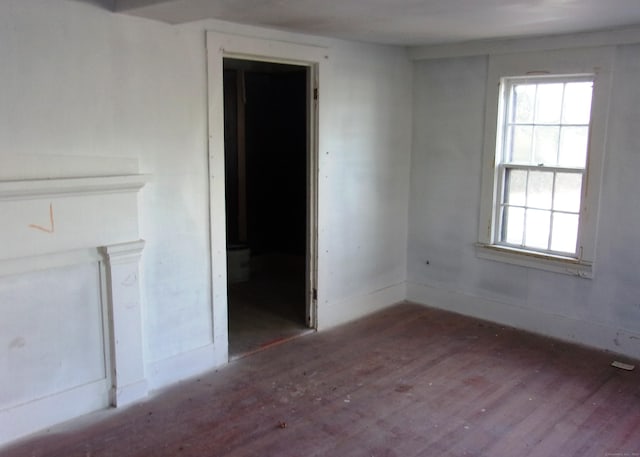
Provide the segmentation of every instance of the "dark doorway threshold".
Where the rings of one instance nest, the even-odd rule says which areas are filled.
[[[228,285],[229,302],[229,358],[233,360],[314,331],[305,325],[304,306],[299,300],[305,296],[304,287],[304,257],[271,255],[252,260],[253,266],[250,280]]]

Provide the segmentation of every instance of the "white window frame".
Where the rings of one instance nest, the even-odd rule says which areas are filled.
[[[506,182],[508,170],[535,171],[553,173],[555,183],[556,173],[568,173],[580,176],[581,188],[580,202],[585,198],[584,194],[587,163],[580,167],[545,164],[521,163],[507,161],[505,155],[508,149],[509,136],[508,131],[511,124],[508,118],[508,112],[513,109],[513,87],[522,84],[539,84],[559,83],[564,84],[578,82],[588,82],[593,86],[594,74],[588,75],[571,75],[551,76],[545,75],[521,77],[506,77],[501,79],[501,83],[498,126],[500,127],[497,133],[496,155],[498,187],[494,225],[494,234],[495,244],[509,248],[522,249],[544,254],[575,259],[580,258],[575,245],[573,253],[561,252],[553,252],[550,246],[546,248],[521,247],[502,240],[501,234],[504,222],[503,208],[511,205],[505,202]],[[548,241],[549,246],[552,241],[553,228],[555,218],[553,214],[565,212],[550,207],[550,227]],[[555,198],[555,185],[552,184],[551,196]],[[581,217],[580,206],[577,210],[577,217]],[[565,125],[559,120],[558,127]],[[589,128],[590,120],[584,125]]]
[[[490,55],[486,94],[485,130],[479,228],[476,252],[479,257],[502,262],[588,278],[592,278],[594,270],[598,212],[605,148],[609,101],[611,90],[611,71],[615,52],[613,47],[600,47],[498,55]],[[502,78],[536,76],[540,75],[559,76],[582,75],[593,75],[593,94],[586,170],[583,182],[577,255],[573,257],[507,246],[499,242],[496,215],[500,205],[501,180],[499,167],[501,147],[498,143],[502,136],[500,130],[503,126],[501,99]]]

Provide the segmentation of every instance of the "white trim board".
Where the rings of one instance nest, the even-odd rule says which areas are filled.
[[[45,197],[50,198],[72,194],[87,195],[96,193],[103,194],[117,192],[135,192],[142,188],[148,180],[148,175],[134,174],[133,175],[84,177],[4,181],[0,181],[0,200],[13,200],[27,198],[38,198]]]
[[[479,247],[477,253],[493,260],[575,275],[586,278],[593,274],[601,186],[603,177],[612,77],[615,55],[615,47],[602,47],[498,55],[490,55],[486,89],[484,140],[482,158],[482,179],[478,234]],[[589,130],[589,142],[585,174],[588,178],[583,179],[580,210],[579,232],[577,236],[577,251],[571,267],[564,259],[536,255],[526,248],[508,250],[500,245],[497,229],[501,182],[497,156],[499,147],[502,143],[501,138],[504,120],[505,77],[525,77],[539,72],[560,77],[567,75],[590,75],[593,79],[593,97]]]
[[[24,436],[82,415],[109,407],[108,391],[109,382],[106,378],[94,382],[33,401],[4,410],[0,410],[0,446]]]
[[[148,384],[151,390],[156,390],[216,368],[227,363],[227,357],[226,350],[223,354],[212,344],[186,352],[184,352],[172,357],[158,361],[149,363],[146,368],[146,372]]]
[[[97,248],[87,248],[63,252],[31,256],[12,259],[0,259],[0,276],[21,274],[87,263],[102,262],[103,258],[99,253]]]
[[[636,359],[640,353],[640,334],[626,329],[615,328],[603,323],[585,321],[506,303],[478,296],[431,286],[409,282],[407,286],[407,300],[412,302],[485,320],[569,342],[579,344],[597,349],[609,351]]]
[[[227,271],[226,273],[225,192],[224,122],[223,97],[223,59],[227,57],[302,65],[309,67],[315,86],[319,87],[323,75],[325,62],[329,59],[328,49],[322,47],[297,44],[281,41],[226,34],[208,31],[206,36],[207,60],[209,154],[208,160],[209,180],[209,211],[211,278],[211,295],[213,326],[213,341],[215,348],[216,358],[228,358]],[[315,128],[319,130],[322,117],[318,110]],[[318,286],[318,297],[323,294]],[[311,152],[313,158],[318,153]],[[317,151],[323,145],[317,145]]]
[[[373,292],[347,299],[342,301],[325,303],[319,308],[318,325],[318,330],[321,331],[365,316],[394,305],[405,300],[406,294],[406,282],[401,282],[378,290]]]
[[[411,60],[422,60],[443,58],[466,57],[472,56],[540,51],[589,47],[610,46],[640,43],[640,27],[571,34],[535,37],[491,40],[483,40],[446,44],[408,47],[408,55]]]

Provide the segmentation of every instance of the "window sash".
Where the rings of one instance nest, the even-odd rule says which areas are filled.
[[[592,111],[592,104],[589,112],[590,116],[587,123],[565,122],[564,118],[565,98],[568,85],[574,83],[592,83],[591,101],[593,104],[593,93],[594,75],[557,75],[555,76],[520,77],[516,76],[501,78],[502,93],[498,120],[500,129],[500,136],[496,152],[496,163],[521,163],[534,165],[549,165],[536,163],[533,156],[534,152],[533,144],[530,145],[528,161],[517,161],[510,158],[513,152],[513,136],[516,128],[532,128],[532,143],[537,128],[558,128],[558,142],[555,157],[555,164],[559,163],[562,145],[560,141],[562,132],[566,132],[574,128],[586,128],[586,136],[588,140]],[[563,84],[562,99],[560,103],[558,120],[554,122],[536,122],[538,105],[537,100],[537,92],[540,85]],[[525,85],[536,85],[536,94],[532,100],[533,106],[529,122],[520,121],[516,118],[517,106],[516,87]],[[586,156],[584,168],[589,160]]]
[[[573,166],[559,165],[560,149],[556,150],[556,159],[553,165],[542,163],[534,163],[533,148],[528,152],[529,160],[524,162],[513,160],[512,129],[516,127],[558,127],[559,133],[564,129],[574,127],[587,128],[587,134],[591,123],[563,123],[564,99],[561,103],[561,109],[557,122],[535,122],[535,111],[531,114],[532,118],[531,122],[518,122],[515,116],[516,108],[516,87],[520,85],[536,85],[536,91],[542,84],[563,84],[563,100],[569,83],[593,82],[593,75],[564,75],[550,77],[508,77],[502,79],[502,100],[498,121],[501,128],[495,157],[498,191],[495,195],[495,206],[493,226],[493,239],[495,245],[541,253],[575,258],[579,257],[581,230],[583,221],[582,208],[585,186],[586,167],[588,162],[588,149],[584,166]],[[580,175],[579,201],[574,210],[558,209],[555,204],[558,195],[556,187],[558,173]],[[550,173],[551,178],[550,203],[546,206],[539,206],[529,201],[529,179],[532,172]],[[575,232],[571,231],[570,236],[575,235],[575,243],[572,249],[557,250],[558,245],[554,246],[554,236],[562,236],[554,231],[557,215],[563,214],[577,217],[577,225]],[[525,202],[517,204],[512,201],[507,182],[511,170],[526,171],[526,182],[524,188]],[[546,244],[539,239],[534,242],[527,239],[527,234],[532,233],[533,225],[527,216],[536,212],[543,218],[548,218],[539,229],[546,230]],[[514,209],[523,210],[519,216],[521,220],[514,232],[514,225],[508,226],[507,216]],[[520,230],[520,224],[522,233],[508,241],[507,227],[512,235]],[[537,107],[536,94],[532,102]],[[514,243],[514,238],[520,241]]]
[[[494,223],[494,241],[496,245],[536,252],[574,258],[578,258],[583,215],[582,215],[584,187],[586,172],[585,168],[528,165],[520,164],[507,164],[503,163],[498,165],[497,170],[499,182],[499,190],[497,204],[496,219]],[[509,201],[509,194],[507,182],[507,177],[512,170],[523,171],[527,172],[527,180],[531,172],[547,172],[552,174],[551,202],[549,206],[536,206],[529,203],[528,192],[528,181],[525,185],[525,204],[515,204]],[[578,219],[575,247],[572,251],[562,251],[552,249],[552,237],[554,233],[554,223],[556,214],[576,215]],[[573,174],[580,177],[580,187],[579,191],[580,197],[576,210],[557,209],[555,205],[557,194],[556,186],[558,173],[565,174]],[[535,247],[527,244],[526,234],[527,230],[527,210],[548,212],[550,218],[546,248]],[[516,208],[523,209],[525,213],[523,226],[522,243],[514,243],[506,241],[506,226],[505,215],[508,208]]]

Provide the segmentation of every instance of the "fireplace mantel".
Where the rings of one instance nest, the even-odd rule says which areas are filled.
[[[24,199],[31,198],[59,196],[74,194],[83,194],[136,191],[143,187],[148,179],[148,175],[136,174],[132,175],[99,176],[85,177],[59,178],[10,180],[0,181],[0,200]]]
[[[97,176],[78,176],[31,179],[0,180],[0,312],[2,317],[0,341],[0,381],[0,389],[16,393],[0,395],[0,444],[54,424],[109,405],[120,406],[145,397],[149,391],[144,368],[139,265],[144,245],[139,229],[139,192],[148,180],[147,175],[126,173]],[[56,317],[56,325],[49,325],[43,315]]]
[[[0,260],[18,258],[79,249],[97,247],[126,242],[139,238],[137,193],[149,179],[146,175],[101,176],[0,181],[0,213],[4,222],[0,225]]]

